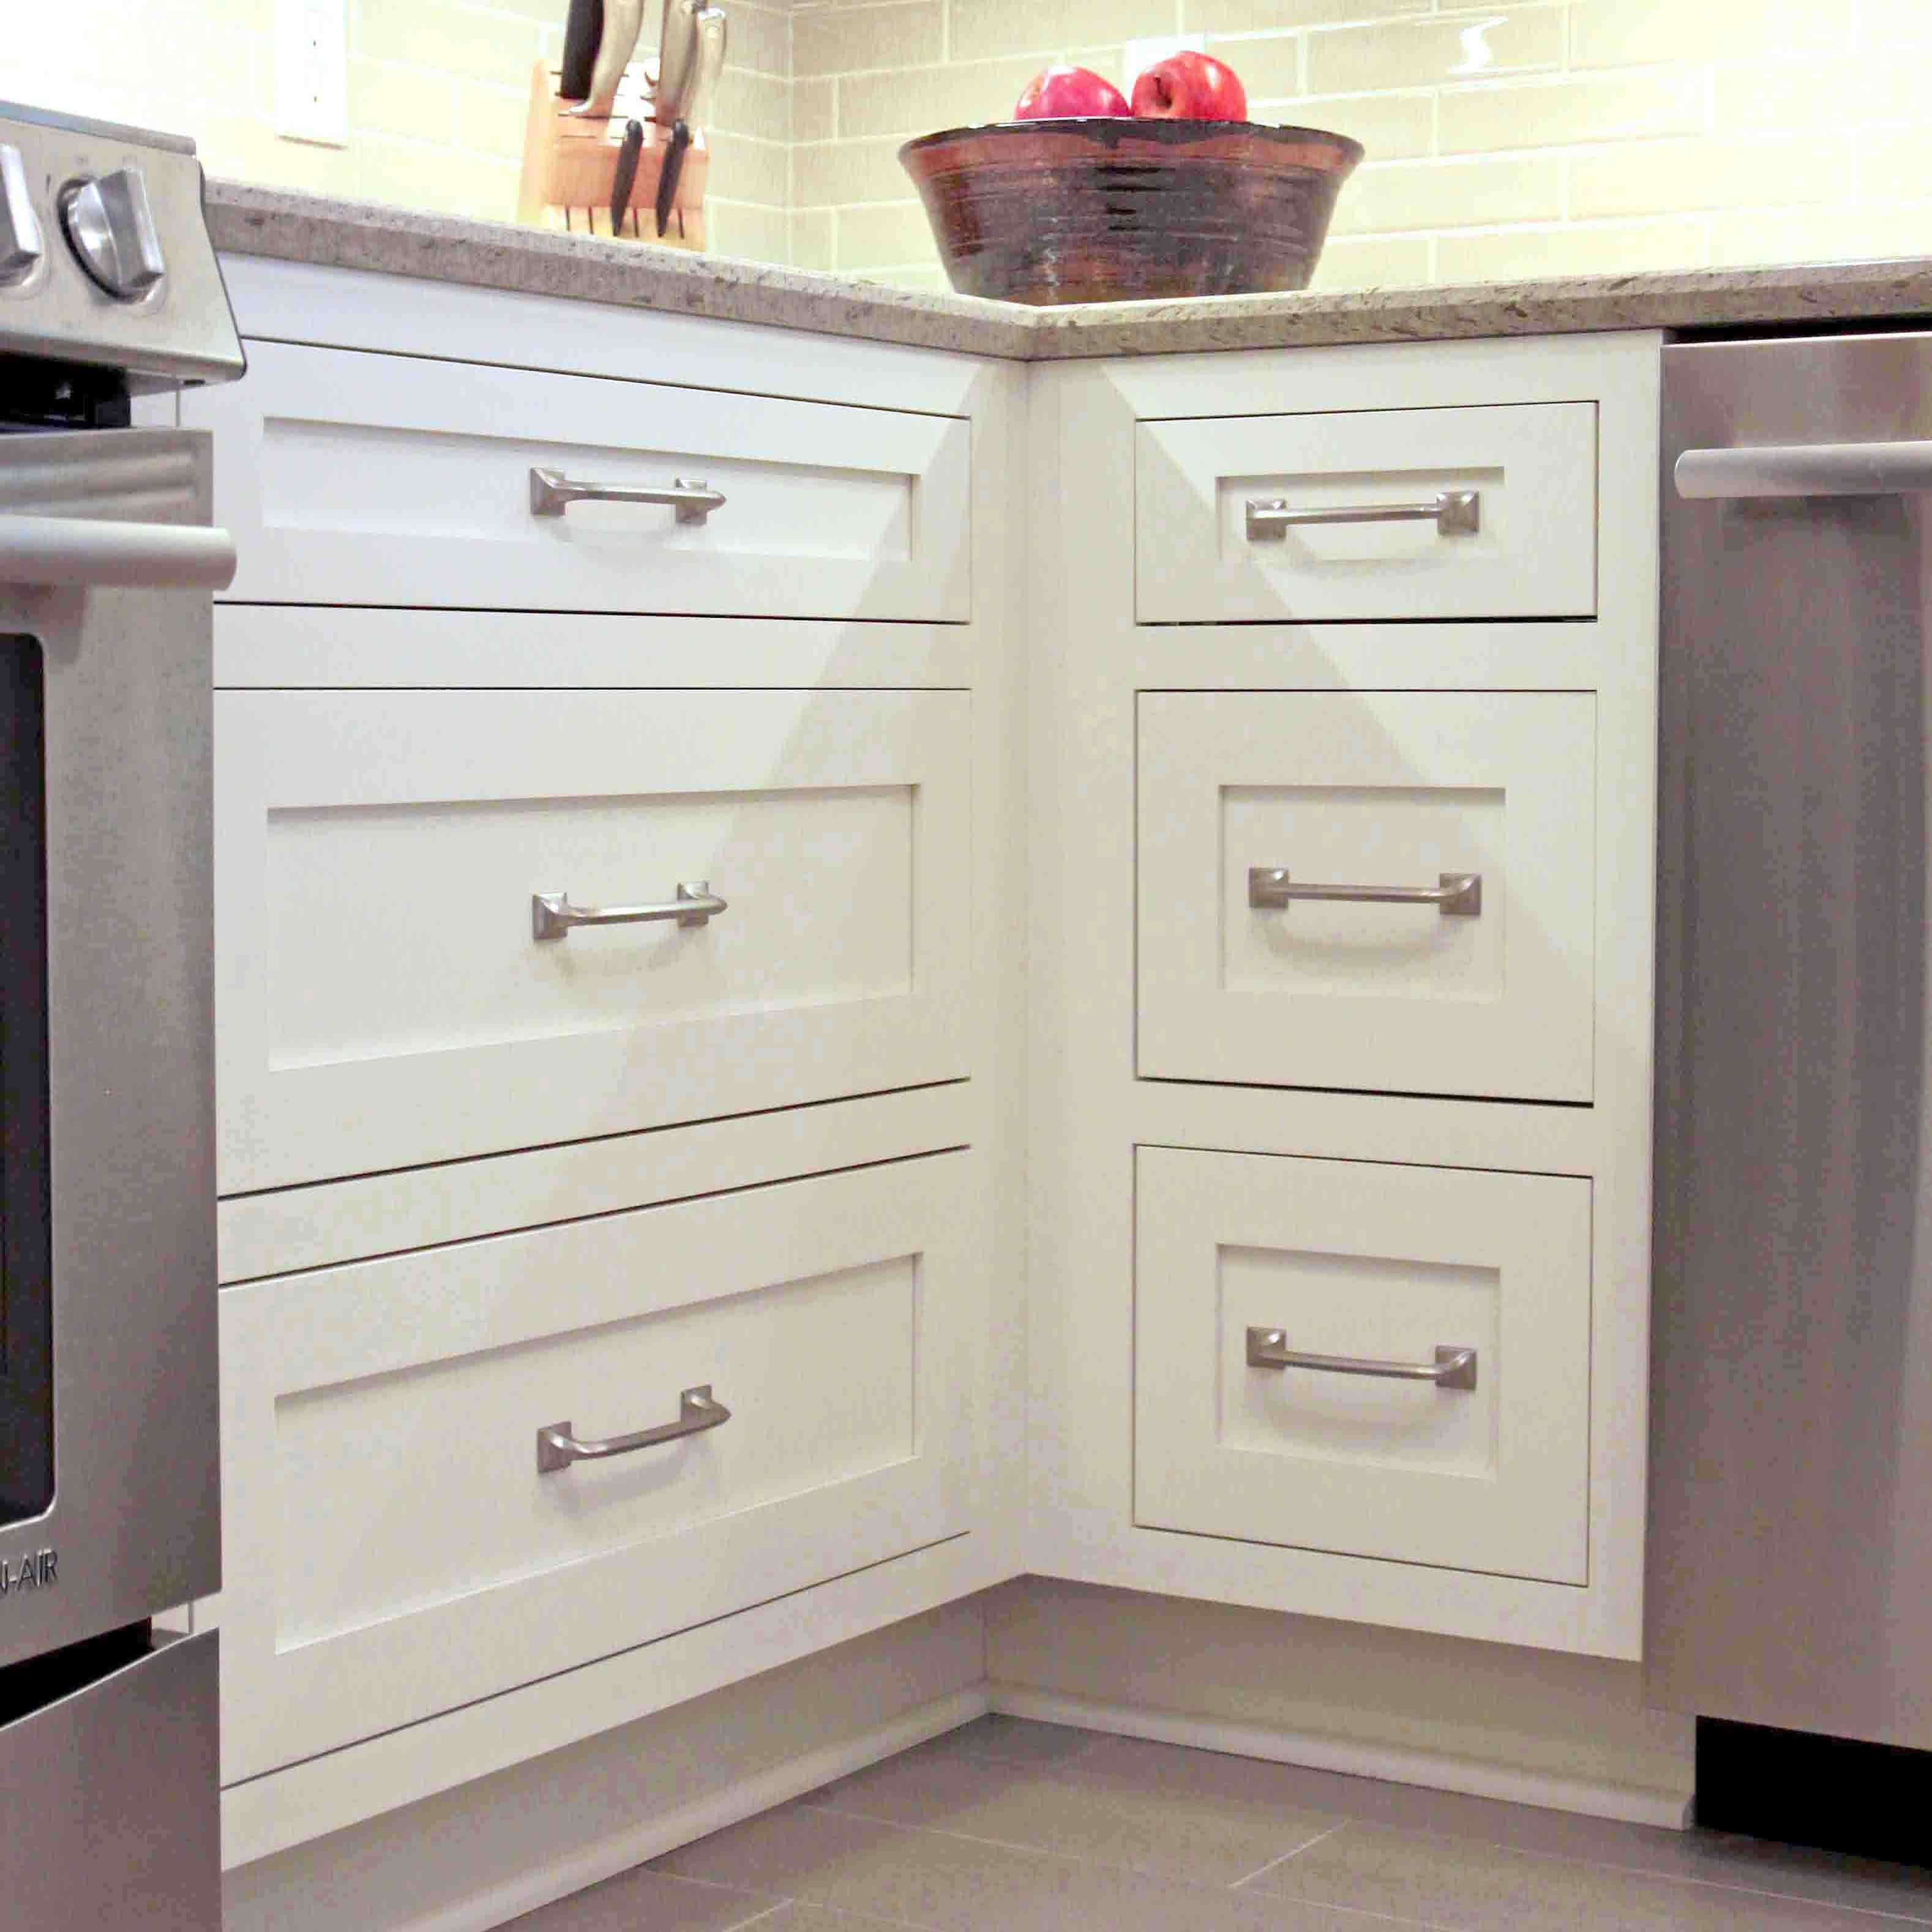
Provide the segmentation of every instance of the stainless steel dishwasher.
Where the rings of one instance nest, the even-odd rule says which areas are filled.
[[[1665,350],[1662,770],[1654,1390],[1646,1671],[1651,1702],[1708,1717],[1918,1748],[1932,1747],[1932,1143],[1928,1131],[1928,643],[1932,634],[1932,332],[1688,344]]]

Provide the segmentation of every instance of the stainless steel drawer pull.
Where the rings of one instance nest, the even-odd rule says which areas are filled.
[[[1436,886],[1400,886],[1312,883],[1294,884],[1286,869],[1258,867],[1249,869],[1249,906],[1259,910],[1282,910],[1294,900],[1334,901],[1435,906],[1444,916],[1479,916],[1482,910],[1481,874],[1464,872],[1440,872]]]
[[[1246,1331],[1247,1366],[1272,1370],[1299,1368],[1346,1376],[1428,1382],[1441,1389],[1470,1391],[1477,1388],[1478,1352],[1472,1348],[1436,1346],[1432,1363],[1414,1364],[1335,1356],[1288,1349],[1286,1335],[1280,1329],[1250,1327]]]
[[[1250,542],[1279,540],[1292,526],[1433,520],[1440,536],[1475,534],[1480,529],[1480,491],[1446,490],[1424,502],[1297,508],[1284,499],[1248,500],[1246,506],[1246,532]]]
[[[712,894],[707,881],[680,883],[674,901],[656,904],[604,908],[572,905],[566,892],[533,894],[532,900],[532,937],[538,942],[564,939],[572,928],[581,926],[601,926],[675,920],[682,927],[703,927],[712,917],[728,910],[728,902]]]
[[[530,470],[530,510],[537,517],[562,517],[570,502],[598,501],[674,506],[677,523],[704,525],[711,512],[724,505],[728,498],[701,481],[676,478],[670,488],[574,480],[554,470],[533,467]]]
[[[610,1458],[695,1435],[718,1426],[731,1419],[732,1411],[712,1399],[710,1384],[704,1384],[681,1390],[680,1418],[674,1423],[604,1440],[580,1441],[573,1435],[573,1423],[566,1420],[539,1429],[536,1433],[536,1463],[538,1474],[553,1474],[580,1461]]]
[[[1688,449],[1678,456],[1672,472],[1678,494],[1686,499],[1735,499],[1906,494],[1932,492],[1932,441],[1910,441]]]

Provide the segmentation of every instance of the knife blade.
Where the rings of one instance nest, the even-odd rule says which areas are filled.
[[[603,29],[587,95],[581,105],[567,111],[578,116],[591,115],[602,103],[606,112],[620,79],[634,54],[641,26],[644,0],[603,0]]]
[[[699,8],[694,21],[699,36],[694,71],[680,108],[680,117],[693,124],[702,124],[706,104],[722,70],[726,55],[728,21],[723,9],[708,2]]]
[[[654,117],[661,126],[668,128],[685,115],[685,105],[693,77],[698,44],[697,16],[704,0],[664,0],[660,38],[658,78],[654,104]]]
[[[621,236],[626,216],[628,211],[646,133],[642,123],[633,118],[628,124],[614,176],[612,200],[610,206],[612,236]]]
[[[589,98],[592,74],[603,30],[603,0],[569,0],[565,32],[560,81],[560,99],[568,101],[581,101]]]

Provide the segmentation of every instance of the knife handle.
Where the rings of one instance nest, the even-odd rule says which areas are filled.
[[[632,198],[646,134],[641,122],[634,119],[628,122],[614,170],[610,211],[612,236],[622,236],[626,215],[630,212]]]
[[[576,103],[590,97],[592,71],[603,28],[602,0],[570,0],[561,63],[559,93],[560,99]]]

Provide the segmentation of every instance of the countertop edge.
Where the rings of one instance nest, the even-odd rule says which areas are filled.
[[[955,295],[923,295],[806,271],[325,197],[225,181],[209,182],[206,205],[214,245],[226,252],[1013,361],[1030,362],[1645,329],[1687,330],[1932,317],[1932,258],[1277,295],[1247,295],[1036,310]]]
[[[298,192],[211,179],[205,203],[211,236],[217,251],[400,276],[1015,360],[1030,359],[1034,340],[1030,315],[1000,304],[858,286],[836,278],[748,262],[640,248],[638,244],[304,195]]]

